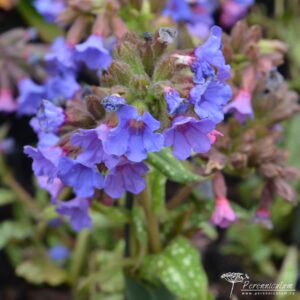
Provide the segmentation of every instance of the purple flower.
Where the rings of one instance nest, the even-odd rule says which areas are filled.
[[[94,129],[86,129],[88,130],[81,129],[76,133],[72,136],[70,140],[72,145],[76,146],[80,146],[81,150],[80,154],[77,156],[76,161],[80,162],[88,166],[92,166],[99,163],[104,162],[107,168],[111,168],[115,166],[118,162],[118,158],[108,154],[104,151],[102,141],[106,136],[109,130],[108,126],[102,124]]]
[[[57,245],[52,247],[48,250],[48,255],[51,260],[56,262],[60,263],[67,259],[69,256],[69,251],[65,246],[61,245]]]
[[[54,22],[57,16],[63,11],[65,7],[64,2],[63,0],[35,0],[33,3],[34,6],[39,13],[40,14],[41,14],[46,21],[50,22]]]
[[[75,59],[78,61],[84,62],[89,69],[93,70],[106,69],[110,64],[112,59],[110,54],[108,50],[104,47],[102,37],[95,35],[91,35],[86,41],[82,43],[75,46]]]
[[[234,116],[238,122],[243,123],[245,122],[247,118],[253,118],[254,114],[253,113],[251,102],[251,95],[248,91],[244,90],[240,90],[239,92],[232,102],[225,106],[224,111],[226,113],[231,112],[235,115]]]
[[[208,78],[215,77],[215,67],[217,70],[217,76],[219,80],[227,80],[230,76],[230,66],[226,64],[224,56],[222,52],[221,47],[222,29],[217,26],[213,26],[211,30],[209,38],[201,45],[196,48],[194,52],[195,60],[192,65],[192,71],[195,73],[194,80],[195,83],[201,83]]]
[[[229,226],[229,224],[236,222],[237,218],[234,212],[231,207],[229,202],[226,198],[222,197],[216,199],[215,209],[211,218],[211,223],[218,226],[222,228],[225,228]]]
[[[0,91],[0,111],[9,112],[14,112],[17,108],[17,104],[14,100],[12,91],[10,89],[6,88],[1,88]]]
[[[104,150],[109,154],[120,156],[125,155],[130,161],[139,162],[143,160],[147,157],[147,152],[157,152],[163,147],[163,137],[161,134],[152,132],[160,128],[160,122],[153,118],[149,112],[145,112],[142,116],[139,115],[134,107],[126,105],[117,112],[119,121],[118,125],[114,128],[110,130],[105,141],[103,142]]]
[[[179,114],[181,114],[187,111],[189,107],[189,104],[187,100],[183,98],[180,97],[179,93],[175,90],[169,87],[165,89],[164,97],[167,104],[168,115],[173,116]]]
[[[232,96],[232,92],[230,86],[217,80],[210,80],[202,84],[198,84],[193,87],[190,92],[190,100],[194,105],[194,109],[198,116],[202,119],[208,119],[212,121],[216,124],[220,122],[224,119],[224,114],[223,109],[225,105],[230,99]]]
[[[223,2],[222,7],[220,19],[220,22],[223,27],[228,28],[229,28],[235,25],[234,24],[245,16],[250,6],[254,4],[254,0],[227,0]]]
[[[176,22],[184,21],[185,22],[191,21],[192,17],[192,12],[187,2],[183,0],[169,0],[167,3],[165,8],[162,13],[163,15],[171,17]]]
[[[67,70],[76,70],[76,69],[73,57],[73,49],[69,46],[66,43],[64,38],[63,37],[59,37],[54,40],[54,41],[51,46],[49,53],[46,54],[45,58],[45,62],[48,69],[51,73],[57,74],[57,72],[63,72]]]
[[[91,220],[88,213],[89,207],[89,200],[87,199],[79,198],[77,197],[73,199],[66,202],[59,202],[56,211],[60,214],[65,216],[68,217],[70,223],[73,230],[78,231],[79,231],[84,228],[91,228],[92,224]]]
[[[102,189],[104,185],[104,179],[102,175],[98,171],[96,167],[90,167],[83,164],[67,157],[63,157],[59,160],[58,169],[58,176],[62,181],[65,185],[73,187],[74,191],[78,197],[92,197],[94,193],[94,189]]]
[[[19,106],[18,111],[20,115],[32,115],[36,113],[41,100],[44,96],[44,87],[36,84],[31,79],[27,78],[23,79],[18,82],[18,88],[19,92],[18,103]]]
[[[110,197],[114,198],[118,198],[122,196],[122,194],[128,191],[134,194],[140,193],[145,187],[145,181],[142,176],[148,171],[148,167],[143,163],[133,163],[127,160],[123,160],[114,167],[114,168],[110,170],[105,179],[105,186],[104,190]]]
[[[57,174],[57,170],[58,162],[61,156],[62,156],[62,152],[61,148],[57,147],[39,148],[34,148],[30,146],[25,146],[24,149],[24,153],[26,154],[33,159],[33,170],[35,175],[38,176],[48,176],[50,181],[54,179],[55,178]]]
[[[179,116],[174,119],[172,123],[172,127],[167,129],[164,131],[165,145],[167,147],[172,147],[174,156],[181,160],[185,160],[191,155],[191,151],[198,153],[204,153],[209,151],[211,147],[210,138],[209,140],[208,134],[214,129],[215,125],[214,123],[208,120],[197,120],[192,117]]]
[[[71,99],[74,95],[74,94],[80,90],[80,85],[77,83],[75,75],[73,71],[67,70],[69,71],[60,72],[57,75],[49,77],[45,85],[46,95],[47,99],[49,99],[54,102],[63,102],[67,99]]]
[[[47,133],[55,133],[64,122],[65,121],[65,117],[64,112],[62,108],[55,105],[51,102],[47,100],[42,100],[40,106],[38,110],[37,117],[38,123],[39,121],[40,130]]]
[[[216,1],[212,0],[196,0],[191,3],[188,3],[192,1],[182,0],[169,0],[166,5],[162,13],[162,14],[170,17],[176,22],[198,23],[199,22],[209,25],[213,24],[213,20],[211,15],[216,7]]]
[[[59,178],[55,178],[51,181],[47,176],[39,176],[37,177],[39,186],[47,191],[51,196],[51,203],[55,203],[57,199],[64,187],[64,185],[60,179]]]
[[[120,108],[124,106],[126,102],[124,98],[123,98],[118,95],[111,95],[106,97],[105,97],[102,102],[102,105],[107,112],[115,112],[119,110]]]

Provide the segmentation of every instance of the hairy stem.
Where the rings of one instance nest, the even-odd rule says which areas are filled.
[[[87,259],[86,254],[88,246],[88,242],[90,234],[91,233],[87,230],[82,230],[77,236],[75,247],[72,258],[71,273],[70,271],[71,277],[71,281],[74,285],[76,288],[76,283],[80,274],[84,261]]]
[[[198,184],[198,182],[196,182],[189,185],[187,185],[180,189],[178,193],[176,193],[174,197],[170,199],[170,200],[167,204],[167,209],[170,210],[174,209],[175,208],[183,202],[186,198]]]

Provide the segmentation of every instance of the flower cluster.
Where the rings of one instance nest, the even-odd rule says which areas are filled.
[[[96,71],[100,74],[103,69],[107,68],[111,61],[110,51],[104,45],[102,38],[97,36],[91,36],[81,43],[74,45],[67,44],[64,38],[60,37],[56,38],[44,58],[46,71],[45,78],[39,85],[28,78],[23,79],[19,84],[19,106],[18,110],[19,114],[32,115],[36,113],[41,103],[41,99],[49,99],[54,103],[59,104],[71,100],[80,89],[77,78],[82,70],[87,69],[95,73],[94,77],[97,79]]]
[[[47,188],[52,192],[56,190],[61,191],[61,186],[71,187],[76,196],[73,200],[66,202],[59,200],[59,195],[51,195],[59,213],[69,216],[73,229],[78,230],[83,227],[92,225],[87,213],[88,207],[96,192],[102,190],[112,198],[120,198],[126,191],[138,195],[145,187],[144,174],[149,170],[145,162],[149,153],[158,152],[164,147],[171,147],[176,158],[183,161],[195,153],[205,153],[209,151],[218,134],[215,130],[215,125],[222,121],[224,116],[223,109],[231,97],[231,90],[225,81],[229,78],[230,68],[225,62],[221,49],[221,28],[213,27],[207,41],[188,55],[165,54],[165,49],[176,37],[176,31],[169,28],[161,28],[150,38],[142,39],[134,34],[127,34],[119,43],[113,53],[113,61],[101,77],[101,87],[90,86],[81,89],[72,101],[62,102],[43,100],[37,114],[32,123],[39,136],[39,143],[37,149],[27,145],[24,152],[33,159],[33,168],[35,175],[48,181]],[[108,62],[104,52],[91,50],[91,36],[84,44],[75,47],[78,60],[93,62],[100,73],[102,65]],[[61,51],[48,54],[45,59],[53,69],[64,68],[60,72],[72,69],[71,50],[65,46]],[[189,61],[184,65],[181,61]]]

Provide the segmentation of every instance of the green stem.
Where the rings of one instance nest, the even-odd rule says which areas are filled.
[[[147,227],[149,239],[149,248],[151,253],[157,253],[161,251],[161,244],[159,232],[159,226],[157,218],[153,212],[151,205],[150,197],[148,188],[148,184],[147,186],[143,192],[138,195],[137,194],[138,202],[142,207],[143,208],[147,223]]]
[[[167,204],[167,209],[170,210],[174,209],[175,208],[180,205],[193,190],[198,184],[198,182],[196,182],[189,185],[185,186],[179,190],[179,192],[174,195]]]
[[[35,199],[18,183],[5,163],[3,157],[0,157],[0,173],[2,176],[2,180],[5,185],[8,186],[15,195],[17,199],[18,200],[29,210],[32,215],[36,216],[36,215],[39,211],[39,209],[35,202]]]
[[[76,288],[76,283],[77,283],[80,272],[83,266],[84,261],[86,261],[86,255],[90,233],[88,230],[82,230],[77,236],[75,247],[72,258],[72,263],[70,271],[71,277],[71,281],[74,287]]]

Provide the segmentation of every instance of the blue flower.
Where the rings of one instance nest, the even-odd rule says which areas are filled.
[[[220,17],[220,22],[222,26],[222,27],[229,28],[233,26],[234,26],[234,24],[245,16],[249,7],[254,4],[254,0],[227,0],[222,3],[222,7]]]
[[[224,108],[224,112],[227,113],[232,112],[235,118],[238,122],[243,123],[249,118],[253,118],[255,116],[254,115],[251,103],[251,94],[246,90],[241,89],[238,93],[232,102],[231,102]]]
[[[60,263],[67,259],[69,256],[70,251],[64,246],[62,245],[58,245],[51,247],[48,251],[48,255],[51,260],[56,262]]]
[[[88,199],[80,198],[77,197],[73,199],[65,202],[59,202],[56,211],[60,214],[65,216],[68,217],[70,223],[73,230],[78,231],[85,228],[90,228],[92,227],[92,223],[90,217],[88,213],[89,205],[89,201]]]
[[[63,157],[59,160],[58,169],[58,176],[62,181],[65,185],[73,187],[74,191],[78,197],[92,197],[95,189],[102,189],[104,185],[104,179],[102,175],[98,171],[96,167],[90,167],[83,164],[77,161],[71,159],[67,157]]]
[[[104,190],[110,197],[114,198],[118,198],[122,196],[126,191],[130,192],[134,194],[139,194],[145,187],[145,181],[142,176],[148,171],[148,167],[143,163],[135,163],[125,160],[118,163],[115,167],[110,170],[105,179],[105,185]]]
[[[105,163],[106,167],[111,168],[115,166],[118,161],[118,157],[113,156],[106,153],[103,148],[102,139],[104,139],[107,134],[109,129],[106,125],[103,124],[94,129],[81,129],[72,136],[70,140],[72,145],[76,146],[80,146],[81,151],[77,157],[76,160],[88,166],[93,166],[96,164],[103,162]]]
[[[104,47],[102,37],[95,35],[91,35],[86,41],[82,43],[75,46],[75,53],[74,55],[76,60],[84,63],[89,69],[94,70],[99,70],[106,69],[110,64],[112,60],[111,56],[108,50]]]
[[[57,175],[57,168],[59,160],[62,155],[62,151],[61,148],[57,147],[38,148],[34,148],[30,146],[25,146],[24,149],[24,153],[26,154],[33,159],[33,165],[32,165],[34,173],[37,176],[47,176],[51,182]]]
[[[77,92],[80,90],[80,85],[77,83],[76,78],[74,72],[69,70],[68,69],[53,76],[49,77],[45,84],[46,98],[49,99],[54,102],[60,103],[72,98],[75,94]]]
[[[194,80],[195,83],[201,83],[208,78],[214,77],[216,72],[215,71],[215,67],[217,70],[217,76],[219,80],[227,80],[230,76],[230,66],[226,64],[224,56],[222,52],[221,47],[222,29],[217,26],[213,26],[211,30],[209,38],[201,45],[196,48],[194,52],[195,57],[195,61],[192,65],[192,71],[195,73]]]
[[[39,13],[40,14],[41,14],[46,21],[50,22],[54,22],[57,16],[63,11],[65,7],[64,2],[63,0],[35,0],[33,3],[34,6]]]
[[[173,116],[179,114],[181,114],[187,111],[189,107],[189,104],[187,100],[183,98],[180,97],[179,93],[175,90],[170,88],[166,88],[164,95],[165,100],[167,104],[168,115]]]
[[[64,122],[65,121],[65,117],[64,112],[62,108],[57,106],[51,102],[45,99],[41,101],[41,103],[39,109],[38,108],[37,119],[39,124],[40,130],[46,133],[55,133]]]
[[[165,145],[167,147],[172,147],[174,156],[180,160],[185,160],[191,155],[191,151],[198,153],[205,153],[209,151],[211,147],[210,140],[208,136],[209,133],[214,130],[215,124],[208,120],[197,120],[192,117],[188,117],[180,116],[175,118],[172,122],[172,126],[164,131]]]
[[[190,92],[190,100],[194,105],[194,109],[198,116],[202,119],[208,119],[212,121],[216,124],[220,122],[224,119],[224,114],[223,109],[232,96],[232,92],[230,86],[224,83],[217,80],[210,80],[202,84],[195,85]]]
[[[62,37],[57,37],[53,42],[51,46],[50,51],[46,54],[45,58],[45,62],[47,67],[50,72],[56,74],[59,72],[63,72],[67,70],[76,70],[75,61],[74,63],[73,54],[73,49],[69,46],[66,43],[65,39]]]
[[[125,155],[130,161],[139,162],[146,158],[148,152],[157,152],[163,147],[163,135],[153,132],[160,128],[160,122],[153,118],[149,112],[145,112],[142,116],[139,115],[134,107],[126,105],[117,112],[119,122],[117,126],[110,130],[105,141],[103,142],[104,150],[109,154],[120,156]]]
[[[176,22],[185,22],[194,24],[199,22],[204,23],[208,25],[212,25],[213,19],[211,15],[216,7],[216,0],[197,0],[192,3],[188,3],[188,1],[184,0],[169,0],[166,5],[162,13],[162,14],[170,17]]]
[[[18,84],[19,95],[18,100],[18,106],[19,104],[18,113],[21,115],[32,115],[36,113],[41,101],[45,94],[44,87],[39,85],[35,83],[30,79],[26,78],[19,81]]]

